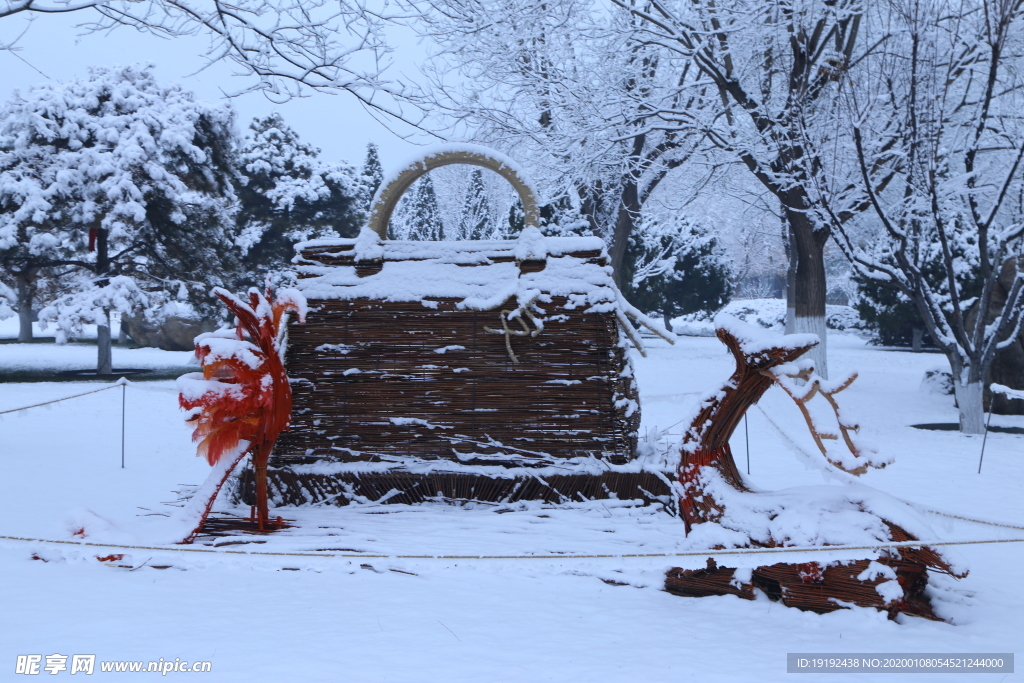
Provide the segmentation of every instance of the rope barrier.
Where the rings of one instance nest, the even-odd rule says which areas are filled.
[[[543,560],[584,559],[628,559],[723,556],[728,555],[758,555],[788,553],[858,551],[872,551],[893,548],[912,548],[928,546],[951,546],[1024,542],[1024,538],[953,541],[908,541],[859,546],[844,545],[800,547],[779,547],[748,549],[729,549],[692,551],[672,553],[637,553],[603,554],[493,555],[413,555],[391,554],[349,554],[325,552],[276,552],[266,551],[220,550],[206,548],[146,546],[95,543],[83,541],[73,541],[0,536],[0,540],[55,544],[94,548],[202,553],[210,554],[260,556],[325,557],[351,559],[502,560],[538,559]]]
[[[228,555],[305,557],[326,557],[348,559],[358,559],[511,560],[538,559],[542,560],[700,557],[732,555],[754,555],[788,553],[862,551],[930,546],[949,546],[1024,542],[1024,538],[954,541],[909,541],[860,546],[773,547],[769,548],[705,550],[673,553],[578,554],[521,555],[407,555],[385,554],[351,554],[324,552],[284,552],[229,550],[172,546],[168,547],[114,544],[7,536],[0,535],[0,540],[110,549],[185,552]],[[978,524],[1024,531],[1024,526],[988,521],[939,511],[917,503],[900,500],[926,513]],[[128,381],[123,377],[109,386],[33,405],[2,411],[2,415],[61,402],[126,385]],[[796,449],[811,457],[777,424],[758,406],[770,424]]]
[[[56,403],[111,389],[129,384],[128,380],[123,377],[112,384],[101,388],[74,395],[56,399],[38,404],[2,411],[0,411],[0,415],[8,414]]]
[[[1019,525],[989,521],[944,512],[913,501],[898,498],[896,499],[925,513],[978,524],[1024,531],[1024,525]],[[791,446],[795,450],[800,452],[808,458],[815,459],[816,457],[799,446],[768,414],[761,406],[757,404],[757,407],[768,422]]]
[[[1024,526],[982,520],[978,519],[944,512],[910,501],[899,499],[899,500],[926,513],[978,524],[1018,530],[1024,531]]]

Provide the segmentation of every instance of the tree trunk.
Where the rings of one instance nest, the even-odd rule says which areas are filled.
[[[984,383],[980,381],[969,381],[964,385],[954,375],[954,388],[959,414],[960,429],[961,433],[979,435],[985,432],[983,399],[984,393]]]
[[[110,317],[110,310],[104,309],[105,324],[97,324],[97,375],[112,375],[112,362],[111,335],[109,323]],[[102,287],[106,286],[110,281],[104,278],[108,273],[109,266],[108,245],[108,230],[97,226],[96,254],[97,252],[96,264],[97,286]]]
[[[636,182],[630,178],[625,181],[618,210],[609,254],[613,271],[613,278],[617,286],[621,289],[623,284],[621,280],[624,265],[624,261],[628,240],[633,231],[640,209],[639,197]]]
[[[797,266],[798,262],[791,228],[784,218],[783,221],[786,227],[785,234],[785,250],[789,263],[786,276],[786,292],[787,310],[785,330],[785,334],[792,334],[796,333],[795,326],[796,304],[796,286],[795,282]]]
[[[32,303],[35,288],[29,273],[21,272],[16,275],[17,303],[19,318],[19,328],[18,341],[24,343],[31,342],[33,338],[33,320]]]
[[[922,352],[924,329],[919,327],[914,327],[912,330],[912,351],[916,353]]]
[[[671,324],[671,319],[668,313],[663,313],[663,320],[665,328],[670,332],[674,331],[673,330]]]
[[[19,327],[18,342],[27,343],[33,340],[33,319],[32,311],[29,304],[23,303],[19,296],[19,307],[18,311],[19,317]]]
[[[119,316],[119,332],[117,342],[119,346],[126,346],[129,340],[125,322],[125,316],[122,312]]]
[[[97,375],[109,375],[113,373],[112,366],[111,331],[109,324],[109,311],[104,311],[108,316],[108,324],[97,326]]]
[[[792,328],[794,333],[812,333],[819,336],[820,343],[808,352],[807,356],[813,360],[818,374],[824,378],[828,379],[827,352],[826,301],[827,289],[824,262],[824,247],[829,237],[828,230],[815,230],[814,224],[805,212],[793,210],[786,207],[786,216],[791,228],[791,250],[796,256],[796,268],[794,273],[792,290],[794,318]]]

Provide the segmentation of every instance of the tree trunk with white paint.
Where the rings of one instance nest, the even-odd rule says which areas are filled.
[[[984,393],[984,383],[980,381],[969,381],[964,385],[954,377],[954,390],[959,412],[960,431],[965,434],[972,434],[979,435],[985,432],[983,399]]]
[[[97,375],[108,375],[112,374],[112,357],[111,330],[109,324],[109,312],[106,312],[108,316],[108,324],[97,325]]]
[[[827,287],[824,260],[824,247],[830,233],[824,229],[815,229],[815,225],[805,212],[786,208],[786,218],[790,225],[791,253],[795,254],[796,267],[793,271],[790,299],[793,313],[792,324],[787,320],[787,332],[791,328],[793,333],[811,333],[819,335],[820,343],[805,355],[814,361],[816,371],[822,377],[828,379],[827,351],[826,302]],[[799,197],[794,197],[790,203],[800,201]]]

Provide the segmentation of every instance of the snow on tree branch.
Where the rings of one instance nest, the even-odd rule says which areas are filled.
[[[348,93],[372,109],[412,122],[396,98],[403,96],[403,86],[385,79],[389,49],[384,34],[387,24],[410,16],[392,6],[374,7],[361,0],[332,1],[326,0],[238,0],[229,3],[222,0],[101,0],[37,2],[33,0],[7,0],[0,4],[0,18],[23,14],[82,13],[91,17],[80,26],[93,33],[123,26],[163,37],[205,35],[209,42],[203,56],[208,65],[225,60],[237,66],[239,74],[250,77],[251,85],[229,95],[258,91],[279,102],[311,90],[332,93]]]

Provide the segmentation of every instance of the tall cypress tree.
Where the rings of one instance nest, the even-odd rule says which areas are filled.
[[[384,174],[382,165],[379,159],[379,153],[377,145],[373,142],[367,143],[367,152],[364,164],[362,170],[362,176],[363,190],[361,194],[363,209],[368,215],[371,208],[371,202],[380,185],[383,180]]]
[[[491,207],[483,179],[483,170],[474,168],[470,178],[469,186],[460,221],[460,231],[463,238],[471,240],[480,240],[490,235],[492,231],[489,225],[491,214]]]
[[[414,184],[412,196],[404,219],[406,239],[415,240],[445,240],[445,231],[432,179],[429,174],[420,179]]]

